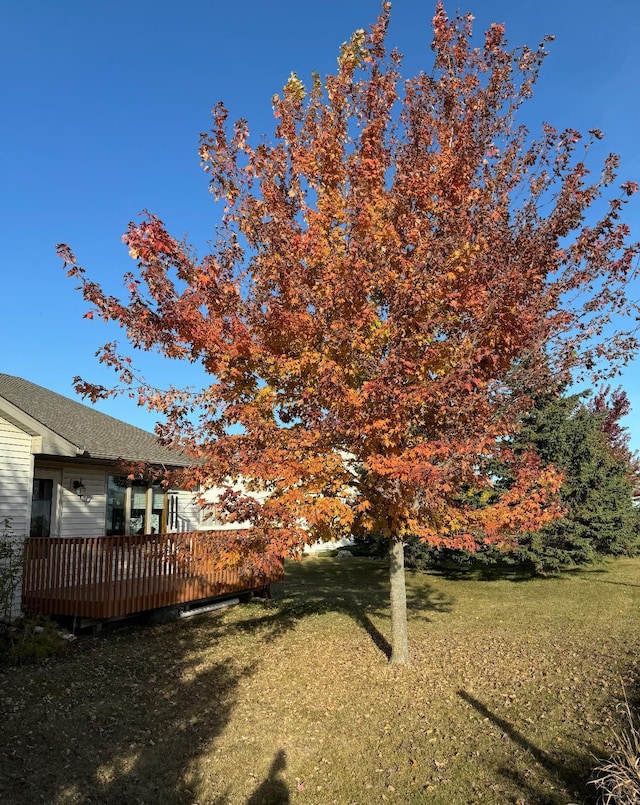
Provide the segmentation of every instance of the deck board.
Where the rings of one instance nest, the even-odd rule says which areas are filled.
[[[221,551],[234,536],[228,532],[192,532],[187,534],[173,534],[148,536],[51,538],[29,539],[26,543],[22,601],[24,611],[42,614],[104,619],[122,616],[166,606],[178,605],[213,597],[258,589],[283,578],[283,562],[273,561],[265,565],[263,556],[257,571],[242,572],[237,568],[225,568],[221,563]],[[243,539],[247,532],[239,532]]]

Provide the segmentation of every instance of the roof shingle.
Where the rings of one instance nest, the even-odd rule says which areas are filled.
[[[100,412],[90,407],[18,377],[0,373],[0,404],[3,398],[46,427],[83,451],[85,455],[97,459],[137,461],[175,466],[188,466],[192,462],[182,454],[160,445],[155,435]]]

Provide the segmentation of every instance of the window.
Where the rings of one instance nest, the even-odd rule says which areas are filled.
[[[50,537],[53,493],[53,479],[34,478],[33,482],[31,512],[30,537]]]
[[[131,496],[131,503],[129,519],[129,528],[128,533],[135,534],[143,534],[151,530],[146,528],[147,512],[147,499],[149,490],[147,486],[141,482],[133,481],[130,488]]]
[[[151,498],[151,506],[150,519],[151,533],[160,533],[164,531],[165,515],[165,508],[166,494],[162,488],[156,486],[151,488],[150,492]]]
[[[150,534],[163,532],[165,524],[165,506],[166,494],[160,486],[153,486],[144,481],[135,480],[131,481],[119,476],[109,476],[107,484],[106,525],[106,535]]]
[[[127,484],[126,479],[118,477],[109,476],[107,486],[106,521],[106,536],[125,534],[125,521]]]

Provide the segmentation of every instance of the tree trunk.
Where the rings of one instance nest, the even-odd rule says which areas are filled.
[[[391,637],[391,655],[390,660],[391,664],[405,664],[409,662],[406,598],[404,561],[404,545],[402,541],[392,540],[389,549],[390,571]]]

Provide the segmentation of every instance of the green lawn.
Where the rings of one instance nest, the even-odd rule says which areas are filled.
[[[44,665],[0,670],[0,801],[5,805],[93,805],[97,803],[205,805],[423,803],[590,803],[594,794],[585,785],[596,755],[606,755],[623,679],[630,692],[635,689],[640,643],[640,560],[620,560],[592,570],[541,580],[452,578],[408,573],[412,665],[394,669],[387,664],[387,575],[383,563],[367,559],[338,560],[323,557],[288,566],[284,599],[249,604],[165,626],[129,628],[97,640],[85,638],[67,655]]]

